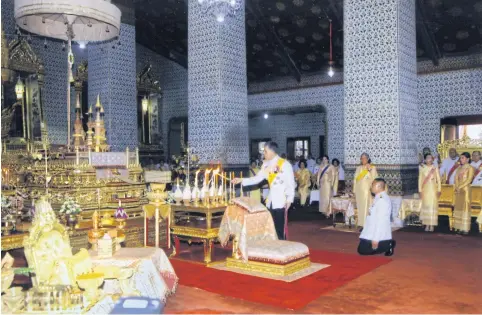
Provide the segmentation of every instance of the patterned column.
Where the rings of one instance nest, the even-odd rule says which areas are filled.
[[[416,48],[415,0],[376,0],[372,1],[344,0],[344,106],[345,128],[345,160],[350,186],[355,166],[359,163],[359,156],[364,152],[370,154],[373,164],[377,166],[380,175],[388,181],[391,193],[396,194],[410,193],[417,189],[417,144],[418,116]]]
[[[138,145],[137,132],[137,110],[136,65],[135,27],[122,22],[120,32],[120,45],[118,45],[118,41],[114,40],[107,43],[89,44],[88,61],[89,66],[88,75],[88,93],[89,105],[94,106],[98,93],[105,112],[105,121],[107,141],[111,147],[111,151],[124,151],[128,145],[132,150]]]
[[[212,14],[203,12],[200,7],[198,0],[189,0],[188,17],[188,119],[188,136],[189,144],[195,154],[199,156],[201,164],[206,164],[212,161],[220,160],[224,165],[249,165],[248,120],[246,60],[245,16],[244,1],[233,17],[227,17],[223,23],[219,23]]]

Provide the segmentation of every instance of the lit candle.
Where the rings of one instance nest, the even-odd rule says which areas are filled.
[[[227,200],[230,201],[231,197],[231,190],[232,182],[231,173],[229,173],[229,196],[227,190],[226,192]]]
[[[79,165],[80,163],[79,149],[77,146],[76,151],[76,165]]]
[[[201,170],[197,170],[195,174],[195,185],[194,185],[197,189],[198,185],[198,175],[200,171]]]
[[[226,203],[228,199],[227,194],[227,177],[226,179],[227,174],[228,173],[224,172],[224,198]]]
[[[232,189],[232,193],[231,191],[232,197],[233,200],[236,196],[235,191],[235,185],[233,182]],[[233,172],[235,171],[231,172],[232,174],[232,176],[233,180],[235,177],[235,173]]]
[[[88,162],[90,166],[92,163],[92,154],[91,147],[88,147]]]
[[[240,187],[241,185],[240,190],[241,198],[243,195],[243,186],[241,182]],[[241,170],[240,177],[242,181],[243,178],[243,174]]]
[[[130,168],[129,167],[129,159],[130,157],[129,154],[130,156],[129,151],[129,147],[126,147],[126,169]]]
[[[139,149],[140,148],[136,147],[136,165],[138,166],[140,165],[139,158]]]

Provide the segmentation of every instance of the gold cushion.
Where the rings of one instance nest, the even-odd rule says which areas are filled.
[[[247,197],[240,197],[234,199],[233,202],[235,204],[251,213],[254,213],[263,211],[267,211],[267,208],[260,202],[254,199]]]
[[[277,264],[287,264],[302,258],[309,256],[309,248],[305,244],[281,240],[260,240],[258,241],[252,241],[248,242],[247,250],[248,260],[260,261]]]

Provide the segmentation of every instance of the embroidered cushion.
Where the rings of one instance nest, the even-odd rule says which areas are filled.
[[[258,240],[256,241],[248,241],[247,252],[249,261],[250,260],[284,265],[302,258],[309,256],[309,248],[303,243],[280,240]]]
[[[233,199],[233,203],[241,207],[251,213],[259,212],[263,211],[267,211],[267,208],[260,202],[248,197],[241,197]]]

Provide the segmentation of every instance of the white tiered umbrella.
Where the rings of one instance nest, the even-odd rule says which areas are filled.
[[[74,40],[83,45],[89,42],[110,40],[119,36],[121,12],[110,0],[15,0],[14,13],[17,25],[21,28],[29,32],[43,36],[64,40],[68,41],[68,63],[67,102],[67,118],[68,132],[67,147],[70,148],[70,132],[71,115],[70,92],[70,81],[73,80],[72,75],[73,54],[71,48],[71,41]]]

